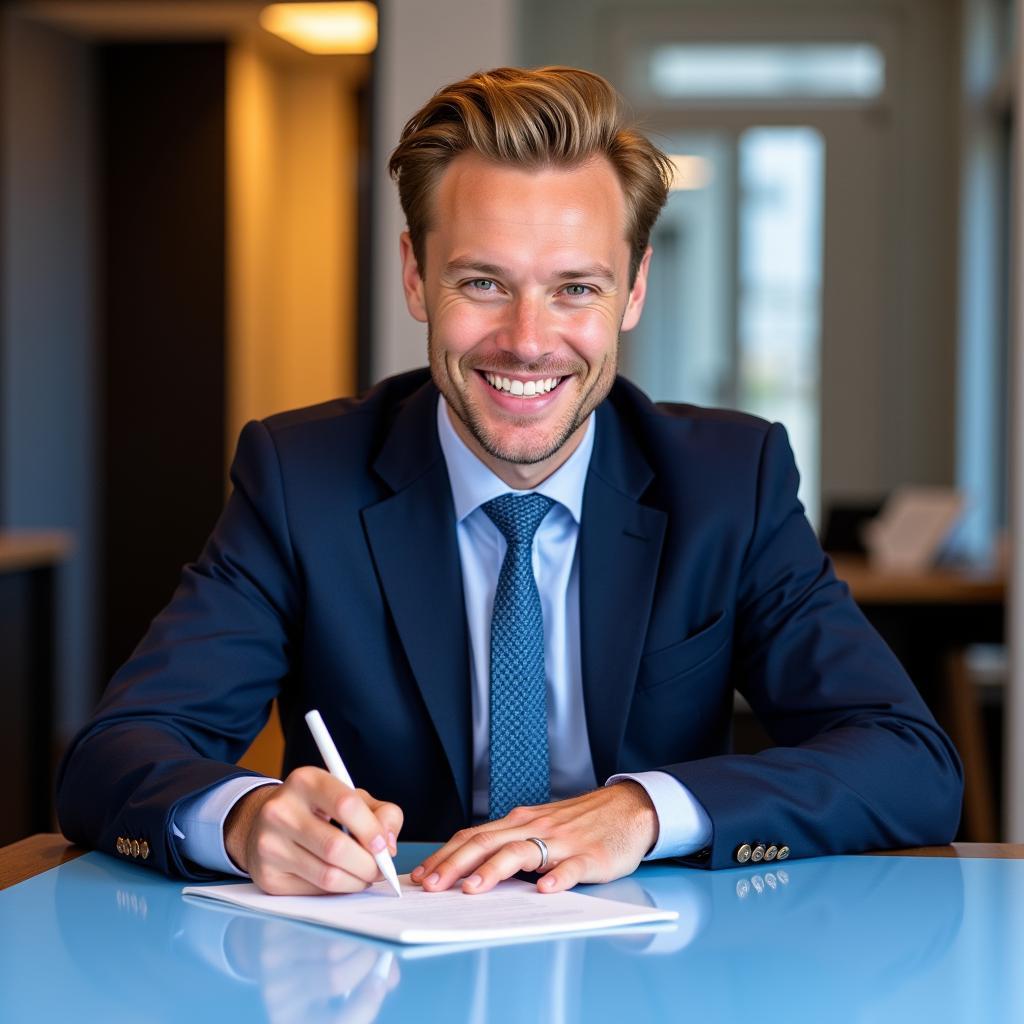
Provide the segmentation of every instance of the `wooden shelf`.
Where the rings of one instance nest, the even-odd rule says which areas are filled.
[[[848,584],[855,601],[864,604],[994,604],[1005,601],[1006,582],[1002,575],[994,571],[943,568],[901,572],[872,568],[865,559],[846,556],[834,556],[833,561],[837,576]]]
[[[74,544],[71,533],[56,531],[14,530],[0,532],[0,574],[55,566],[65,560],[73,550]]]

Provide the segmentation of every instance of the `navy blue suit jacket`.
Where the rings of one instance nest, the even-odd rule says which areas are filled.
[[[471,812],[471,707],[468,639],[451,492],[435,425],[437,393],[424,370],[387,380],[360,399],[334,401],[245,426],[231,472],[234,489],[206,546],[127,664],[113,678],[93,719],[77,736],[59,768],[57,813],[69,839],[113,852],[118,835],[148,841],[158,869],[196,879],[209,875],[181,858],[167,832],[176,804],[244,771],[235,766],[278,698],[286,740],[285,770],[321,762],[301,716],[318,706],[356,779],[376,796],[399,803],[406,815],[405,839],[442,839],[469,823]],[[705,806],[715,829],[712,845],[692,862],[727,867],[741,843],[786,843],[795,857],[950,841],[958,823],[962,783],[959,759],[893,655],[864,619],[823,554],[797,500],[797,473],[783,428],[741,414],[654,404],[622,378],[600,408],[579,537],[582,668],[586,721],[596,776],[661,768],[683,782]],[[728,753],[734,688],[742,692],[778,746],[753,757]]]

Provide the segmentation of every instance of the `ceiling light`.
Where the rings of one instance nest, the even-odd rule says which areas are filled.
[[[263,9],[260,15],[260,23],[264,29],[311,53],[318,54],[367,54],[373,52],[377,43],[377,8],[373,3],[351,0],[347,2],[285,3],[272,4]]]

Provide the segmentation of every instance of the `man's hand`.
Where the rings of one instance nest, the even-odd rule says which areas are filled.
[[[450,841],[413,871],[411,877],[429,891],[443,891],[462,878],[464,893],[483,893],[520,871],[537,871],[541,854],[529,837],[541,838],[548,847],[549,860],[537,888],[542,892],[564,891],[579,883],[607,882],[631,873],[657,841],[658,825],[655,809],[645,790],[638,783],[627,780],[574,798],[537,806],[516,808],[504,818],[458,832]]]
[[[376,800],[364,790],[352,790],[320,768],[304,767],[294,770],[281,785],[262,786],[244,795],[230,811],[224,827],[225,847],[230,857],[265,893],[296,895],[361,891],[380,877],[373,855],[386,847],[394,854],[404,815],[397,805]],[[330,822],[329,818],[350,829],[350,836]]]

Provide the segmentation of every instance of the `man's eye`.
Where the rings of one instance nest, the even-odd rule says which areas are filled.
[[[582,297],[590,294],[592,290],[590,286],[582,284],[568,284],[565,289],[565,293],[572,297]]]
[[[494,291],[496,289],[496,285],[494,281],[490,279],[474,279],[469,282],[469,286],[475,290],[486,292]]]

